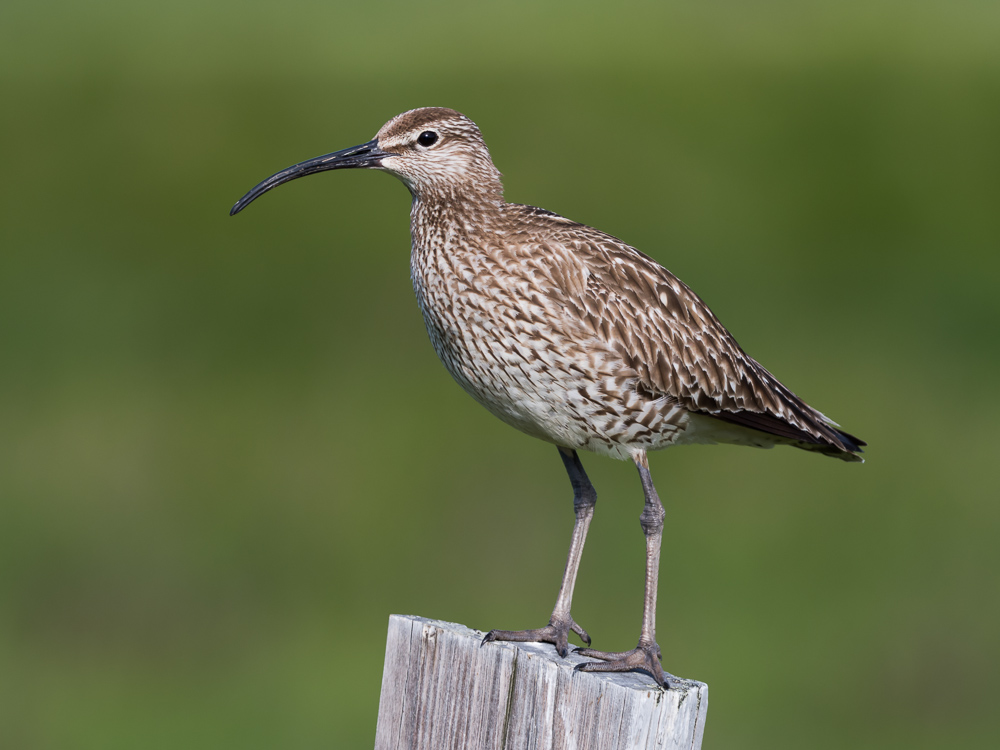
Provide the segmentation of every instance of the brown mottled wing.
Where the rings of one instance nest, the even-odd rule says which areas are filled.
[[[636,373],[643,388],[673,398],[687,409],[793,440],[830,445],[834,450],[853,452],[859,447],[844,441],[852,437],[833,428],[828,419],[797,397],[743,350],[710,309],[691,289],[652,259],[603,232],[537,211],[523,214],[527,223],[551,221],[546,233],[549,238],[545,254],[553,261],[547,270],[580,320],[598,337],[613,347]],[[561,240],[556,247],[551,238],[553,230]]]

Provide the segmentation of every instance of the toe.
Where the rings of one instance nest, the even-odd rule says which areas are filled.
[[[570,628],[587,646],[591,646],[591,639],[588,633],[574,621],[571,621]]]
[[[591,649],[575,649],[580,655],[600,660],[595,662],[587,662],[576,666],[577,670],[587,672],[612,672],[641,671],[647,673],[660,685],[664,687],[669,687],[660,663],[658,646],[654,644],[648,646],[641,646],[628,652],[615,653],[611,652],[602,652]]]
[[[564,619],[552,619],[548,625],[542,628],[518,631],[492,630],[485,635],[481,644],[497,641],[550,643],[554,646],[558,654],[564,658],[568,655],[570,647],[568,637],[570,631],[574,632],[589,645],[590,641],[589,635],[570,618]]]

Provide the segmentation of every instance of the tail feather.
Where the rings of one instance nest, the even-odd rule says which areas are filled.
[[[867,445],[867,443],[853,435],[837,428],[833,429],[838,435],[848,450],[854,453],[863,453],[862,447]]]
[[[787,439],[789,443],[802,449],[817,452],[851,462],[863,462],[863,458],[858,454],[863,453],[862,447],[868,444],[864,441],[827,423],[821,423],[817,420],[811,426],[816,433],[809,432],[775,415],[765,412],[755,412],[746,410],[737,412],[720,411],[710,414],[715,418]]]

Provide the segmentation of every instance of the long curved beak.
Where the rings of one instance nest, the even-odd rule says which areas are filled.
[[[254,187],[234,205],[230,212],[231,216],[237,214],[259,196],[283,183],[308,175],[327,170],[351,168],[365,168],[380,167],[382,158],[394,155],[379,149],[377,138],[366,143],[314,158],[291,166],[269,177]]]

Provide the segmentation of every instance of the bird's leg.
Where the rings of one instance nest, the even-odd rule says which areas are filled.
[[[571,606],[575,583],[584,545],[596,502],[596,491],[586,474],[575,450],[560,447],[559,451],[573,487],[575,519],[571,543],[561,587],[548,625],[542,628],[519,631],[491,630],[484,638],[483,643],[494,641],[541,642],[554,644],[560,656],[565,657],[568,653],[568,633],[573,630],[589,647],[591,640],[589,636],[571,617]]]
[[[582,655],[601,660],[578,665],[577,670],[595,672],[614,672],[640,670],[648,672],[663,686],[667,685],[660,661],[661,655],[655,636],[655,623],[658,575],[663,523],[665,513],[651,478],[645,453],[641,453],[634,457],[639,472],[645,497],[645,507],[639,519],[646,539],[646,558],[645,591],[641,632],[638,645],[634,650],[623,652],[602,652],[587,648],[575,650]]]

